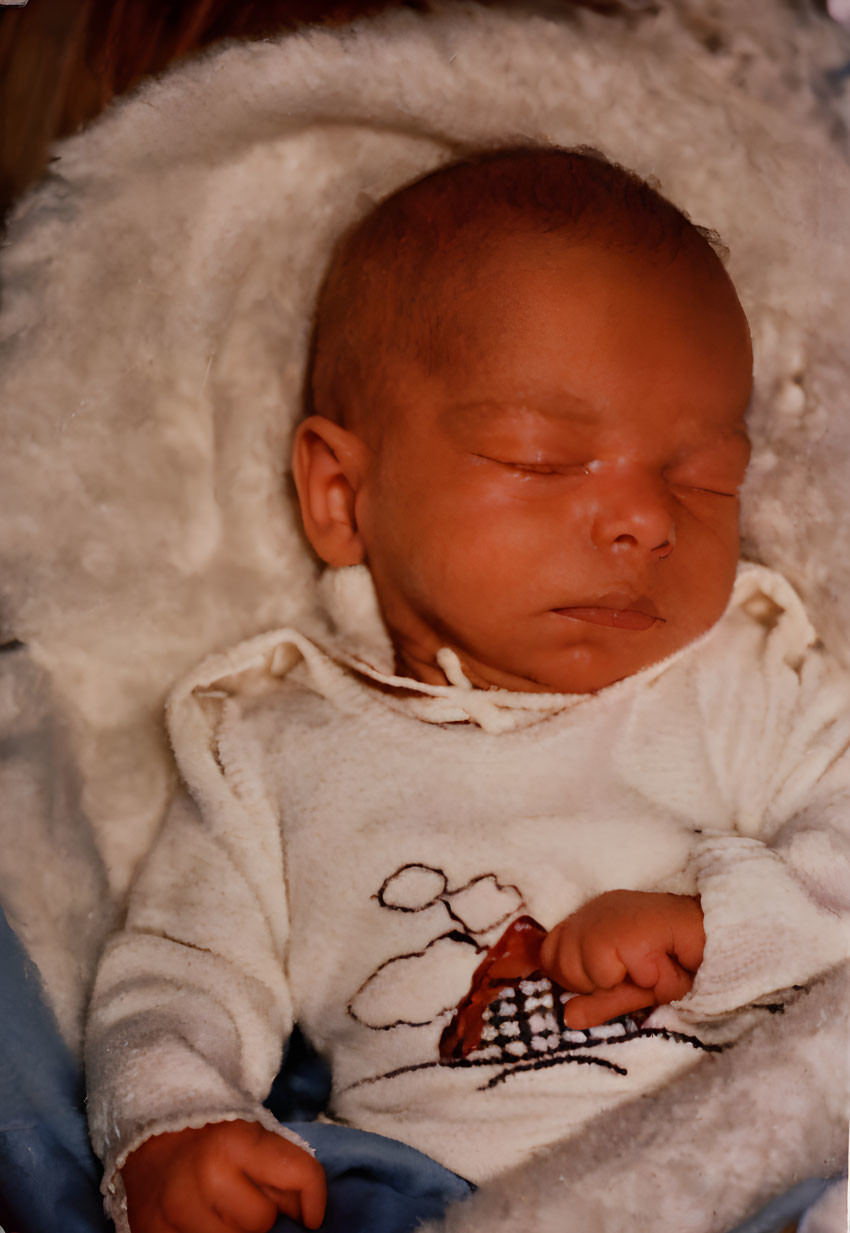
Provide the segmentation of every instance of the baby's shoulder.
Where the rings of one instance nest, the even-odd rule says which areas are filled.
[[[776,571],[755,563],[741,562],[727,609],[720,621],[695,648],[695,662],[725,660],[730,666],[736,663],[745,671],[748,667],[760,674],[773,671],[781,673],[786,669],[796,671],[807,658],[823,656],[824,650],[801,598],[789,581]]]
[[[790,582],[778,572],[757,564],[741,562],[728,609],[716,626],[695,645],[687,669],[703,701],[714,699],[725,709],[731,699],[745,709],[762,708],[787,719],[791,711],[816,705],[820,711],[826,703],[837,711],[850,710],[850,674],[822,643],[801,598]]]
[[[336,710],[325,693],[318,689],[309,669],[302,659],[283,676],[268,676],[261,687],[238,698],[234,711],[238,713],[239,721],[252,726],[286,729],[290,726],[308,730],[327,726],[331,723]]]
[[[193,745],[214,749],[223,732],[238,729],[269,733],[287,727],[307,731],[328,723],[334,709],[331,702],[340,672],[313,640],[295,630],[285,629],[263,634],[208,657],[177,684],[167,703],[168,729],[176,752]]]

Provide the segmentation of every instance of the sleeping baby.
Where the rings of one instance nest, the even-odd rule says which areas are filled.
[[[262,1106],[295,1021],[330,1064],[334,1083],[326,1120],[399,1139],[477,1184],[578,1131],[594,1115],[666,1083],[722,1050],[847,952],[850,681],[823,650],[792,587],[771,570],[739,561],[738,496],[750,455],[745,419],[753,377],[748,322],[711,237],[638,177],[589,151],[534,147],[492,151],[441,169],[385,200],[339,244],[319,297],[305,417],[296,431],[292,465],[306,537],[326,565],[324,628],[274,631],[204,663],[171,697],[169,724],[184,783],[132,894],[125,927],[109,944],[99,971],[88,1032],[89,1113],[110,1213],[134,1233],[214,1233],[269,1230],[281,1212],[316,1229],[325,1207],[325,1174],[306,1143]]]

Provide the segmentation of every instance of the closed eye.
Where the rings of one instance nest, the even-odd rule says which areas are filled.
[[[559,464],[498,458],[478,453],[473,453],[473,457],[483,460],[522,474],[547,476],[554,475],[589,475],[589,469],[586,464]]]
[[[680,484],[672,485],[676,488],[688,492],[721,497],[732,499],[737,499],[739,495],[737,487],[733,491],[710,488],[698,485]]]
[[[711,443],[695,450],[664,472],[667,481],[673,489],[700,496],[723,498],[736,501],[745,476],[750,454],[749,440],[744,433],[736,433],[718,443]]]

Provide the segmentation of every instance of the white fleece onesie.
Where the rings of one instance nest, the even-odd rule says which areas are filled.
[[[99,969],[88,1034],[89,1112],[112,1212],[121,1225],[121,1186],[113,1171],[148,1134],[236,1116],[276,1124],[260,1106],[280,1063],[282,1043],[296,1020],[332,1064],[331,1117],[406,1141],[477,1183],[574,1131],[595,1113],[663,1082],[736,1038],[806,981],[846,956],[850,947],[850,678],[821,649],[797,595],[778,574],[742,564],[728,611],[711,631],[667,660],[589,696],[473,690],[450,652],[442,657],[451,685],[430,686],[393,675],[391,649],[373,611],[366,635],[347,626],[318,644],[291,630],[268,634],[205,662],[172,697],[171,736],[186,784],[133,891],[125,930],[110,943]],[[708,945],[692,992],[678,1004],[657,1010],[639,1029],[629,1020],[586,1033],[562,1031],[556,991],[528,980],[494,1005],[481,1046],[465,1059],[440,1063],[437,1042],[483,955],[513,919],[527,912],[548,929],[593,896],[614,887],[701,895]],[[367,573],[344,570],[345,586],[370,587]]]

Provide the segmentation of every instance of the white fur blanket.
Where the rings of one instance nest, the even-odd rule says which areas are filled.
[[[779,1017],[768,1019],[728,1053],[715,1055],[683,1081],[596,1119],[582,1134],[502,1176],[463,1204],[454,1205],[442,1223],[423,1226],[419,1233],[615,1233],[651,1228],[657,1233],[726,1233],[777,1195],[806,1178],[831,1176],[846,1169],[847,1085],[847,1030],[843,1017],[834,1015],[834,1006],[848,1001],[848,971],[839,968]],[[835,1210],[823,1233],[846,1233],[846,1210]],[[788,1085],[789,1072],[797,1075],[796,1085]],[[757,1117],[744,1115],[747,1108],[758,1109]]]
[[[751,420],[756,450],[743,506],[747,554],[785,572],[801,591],[826,642],[850,663],[847,611],[850,594],[850,398],[846,344],[850,329],[846,105],[826,88],[828,70],[850,60],[850,37],[837,25],[782,0],[735,7],[731,0],[670,0],[657,14],[617,21],[588,14],[451,5],[430,16],[400,10],[345,30],[307,32],[275,41],[229,46],[183,64],[114,107],[87,132],[62,144],[48,178],[16,210],[1,263],[5,300],[0,325],[0,502],[0,617],[3,635],[27,644],[0,657],[0,716],[9,734],[0,761],[4,848],[0,896],[40,965],[66,1037],[75,1048],[93,954],[141,854],[155,832],[174,779],[160,721],[163,696],[175,677],[208,651],[276,624],[310,621],[316,605],[315,567],[297,527],[286,470],[288,439],[299,405],[312,302],[330,246],[341,229],[394,187],[471,147],[528,138],[592,144],[659,183],[698,222],[718,229],[730,250],[729,267],[752,323],[758,379]],[[42,719],[24,714],[34,673],[47,703]]]

